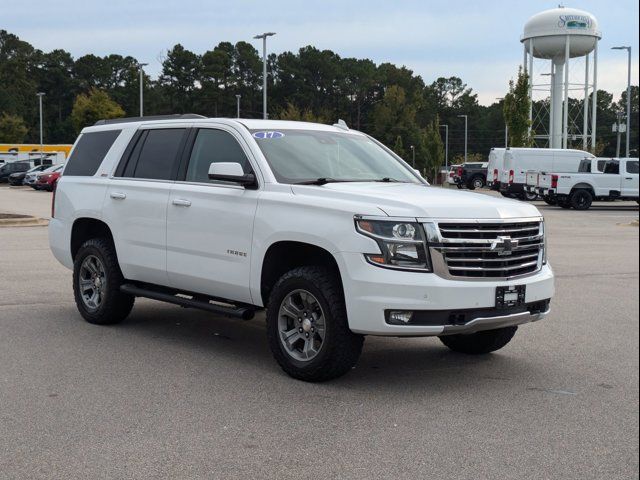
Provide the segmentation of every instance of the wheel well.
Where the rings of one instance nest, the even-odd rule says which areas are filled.
[[[595,196],[595,192],[592,186],[586,183],[579,183],[572,188],[571,193],[572,193],[577,190],[587,190],[594,196]]]
[[[284,241],[275,243],[269,247],[264,257],[261,276],[261,294],[263,305],[267,305],[270,294],[273,287],[282,275],[296,267],[315,265],[327,267],[334,271],[341,282],[339,269],[336,261],[332,254],[323,248],[314,245],[301,242],[291,241]]]
[[[91,218],[80,218],[75,221],[72,228],[71,237],[71,246],[70,244],[72,258],[74,259],[79,249],[84,242],[89,239],[102,237],[107,238],[113,243],[113,236],[107,224],[99,220]]]

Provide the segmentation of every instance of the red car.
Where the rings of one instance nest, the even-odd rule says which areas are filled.
[[[63,168],[63,164],[56,169],[45,173],[41,173],[38,177],[36,182],[34,186],[35,189],[40,190],[53,191],[58,180],[61,175]]]

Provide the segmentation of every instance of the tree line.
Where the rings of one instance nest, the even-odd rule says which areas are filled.
[[[295,52],[268,55],[268,117],[331,123],[343,118],[351,127],[371,134],[392,148],[410,163],[415,156],[416,167],[431,172],[443,162],[444,124],[449,126],[450,160],[460,159],[464,149],[464,119],[458,115],[468,115],[468,153],[473,158],[486,158],[491,148],[504,146],[505,115],[513,125],[522,127],[522,107],[516,83],[505,98],[488,106],[479,105],[476,92],[457,76],[439,78],[429,84],[408,68],[387,63],[377,64],[367,59],[344,58],[332,51],[306,46]],[[136,58],[114,54],[102,57],[90,54],[74,59],[70,53],[60,49],[43,52],[9,32],[0,29],[0,143],[39,142],[38,92],[44,92],[44,135],[46,143],[71,143],[81,128],[100,118],[139,115],[139,64]],[[196,113],[211,117],[236,117],[236,95],[240,95],[241,117],[262,118],[262,60],[254,45],[242,41],[235,44],[223,42],[200,55],[178,44],[168,50],[162,61],[162,71],[156,80],[144,75],[145,114]],[[610,92],[598,91],[599,153],[612,156],[615,152],[615,135],[610,131],[617,112],[626,103],[626,93],[618,103]],[[638,110],[638,88],[634,87],[632,99],[636,119]],[[632,130],[632,148],[637,149],[637,123]]]

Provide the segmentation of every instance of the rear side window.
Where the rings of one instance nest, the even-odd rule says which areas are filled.
[[[605,174],[619,174],[619,162],[615,161],[609,161],[606,165],[604,171]]]
[[[146,137],[139,142],[140,148],[137,145],[131,157],[136,157],[139,149],[139,156],[134,168],[132,177],[144,179],[170,180],[174,178],[174,173],[177,168],[178,154],[182,146],[182,141],[185,134],[185,129],[152,129],[147,131]],[[124,176],[128,176],[126,170]]]
[[[597,163],[597,169],[599,172],[603,172],[607,162],[606,160],[598,160]]]
[[[627,173],[634,174],[638,174],[639,172],[639,162],[637,161],[628,161],[627,164]]]
[[[64,173],[65,176],[93,176],[97,171],[104,158],[116,139],[120,134],[122,130],[109,130],[105,131],[86,133],[81,136],[70,157],[67,163],[67,167]]]
[[[581,173],[591,173],[591,167],[592,163],[591,160],[586,159],[581,161],[579,167],[578,172]]]
[[[226,162],[238,163],[242,166],[244,173],[251,173],[251,166],[241,147],[232,135],[222,130],[210,129],[200,129],[195,140],[190,157],[185,180],[189,182],[199,182],[206,183],[211,182],[208,177],[209,168],[211,163]]]

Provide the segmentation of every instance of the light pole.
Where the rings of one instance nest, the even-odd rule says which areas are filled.
[[[444,127],[445,129],[445,167],[448,172],[449,154],[449,139],[448,141],[449,133],[449,125],[447,124],[441,124],[440,127]]]
[[[267,37],[272,36],[276,34],[275,32],[265,32],[265,33],[252,37],[255,39],[263,39],[263,118],[266,119],[268,118],[267,109],[267,62],[266,45]]]
[[[412,152],[412,167],[415,168],[415,149],[414,145],[410,145],[410,148]]]
[[[237,118],[240,118],[240,102],[241,96],[240,94],[236,94],[237,104]]]
[[[464,118],[465,122],[465,130],[464,151],[464,157],[465,165],[467,162],[467,157],[468,137],[468,115],[458,115],[459,118]]]
[[[148,63],[138,63],[139,77],[139,116],[142,117],[144,116],[143,109],[143,86],[144,74],[143,67],[148,65]]]
[[[508,147],[508,125],[506,122],[506,118],[505,121],[505,149],[509,148]],[[500,101],[498,102],[504,101],[504,97],[496,97],[496,100]]]
[[[627,50],[628,56],[628,76],[627,88],[626,125],[626,156],[628,159],[630,152],[629,153],[630,145],[630,136],[631,110],[631,46],[618,46],[616,47],[612,47],[612,49],[617,50]]]
[[[43,158],[43,96],[45,96],[45,92],[39,92],[36,94],[39,100],[39,125],[40,147],[40,157],[41,163]]]

